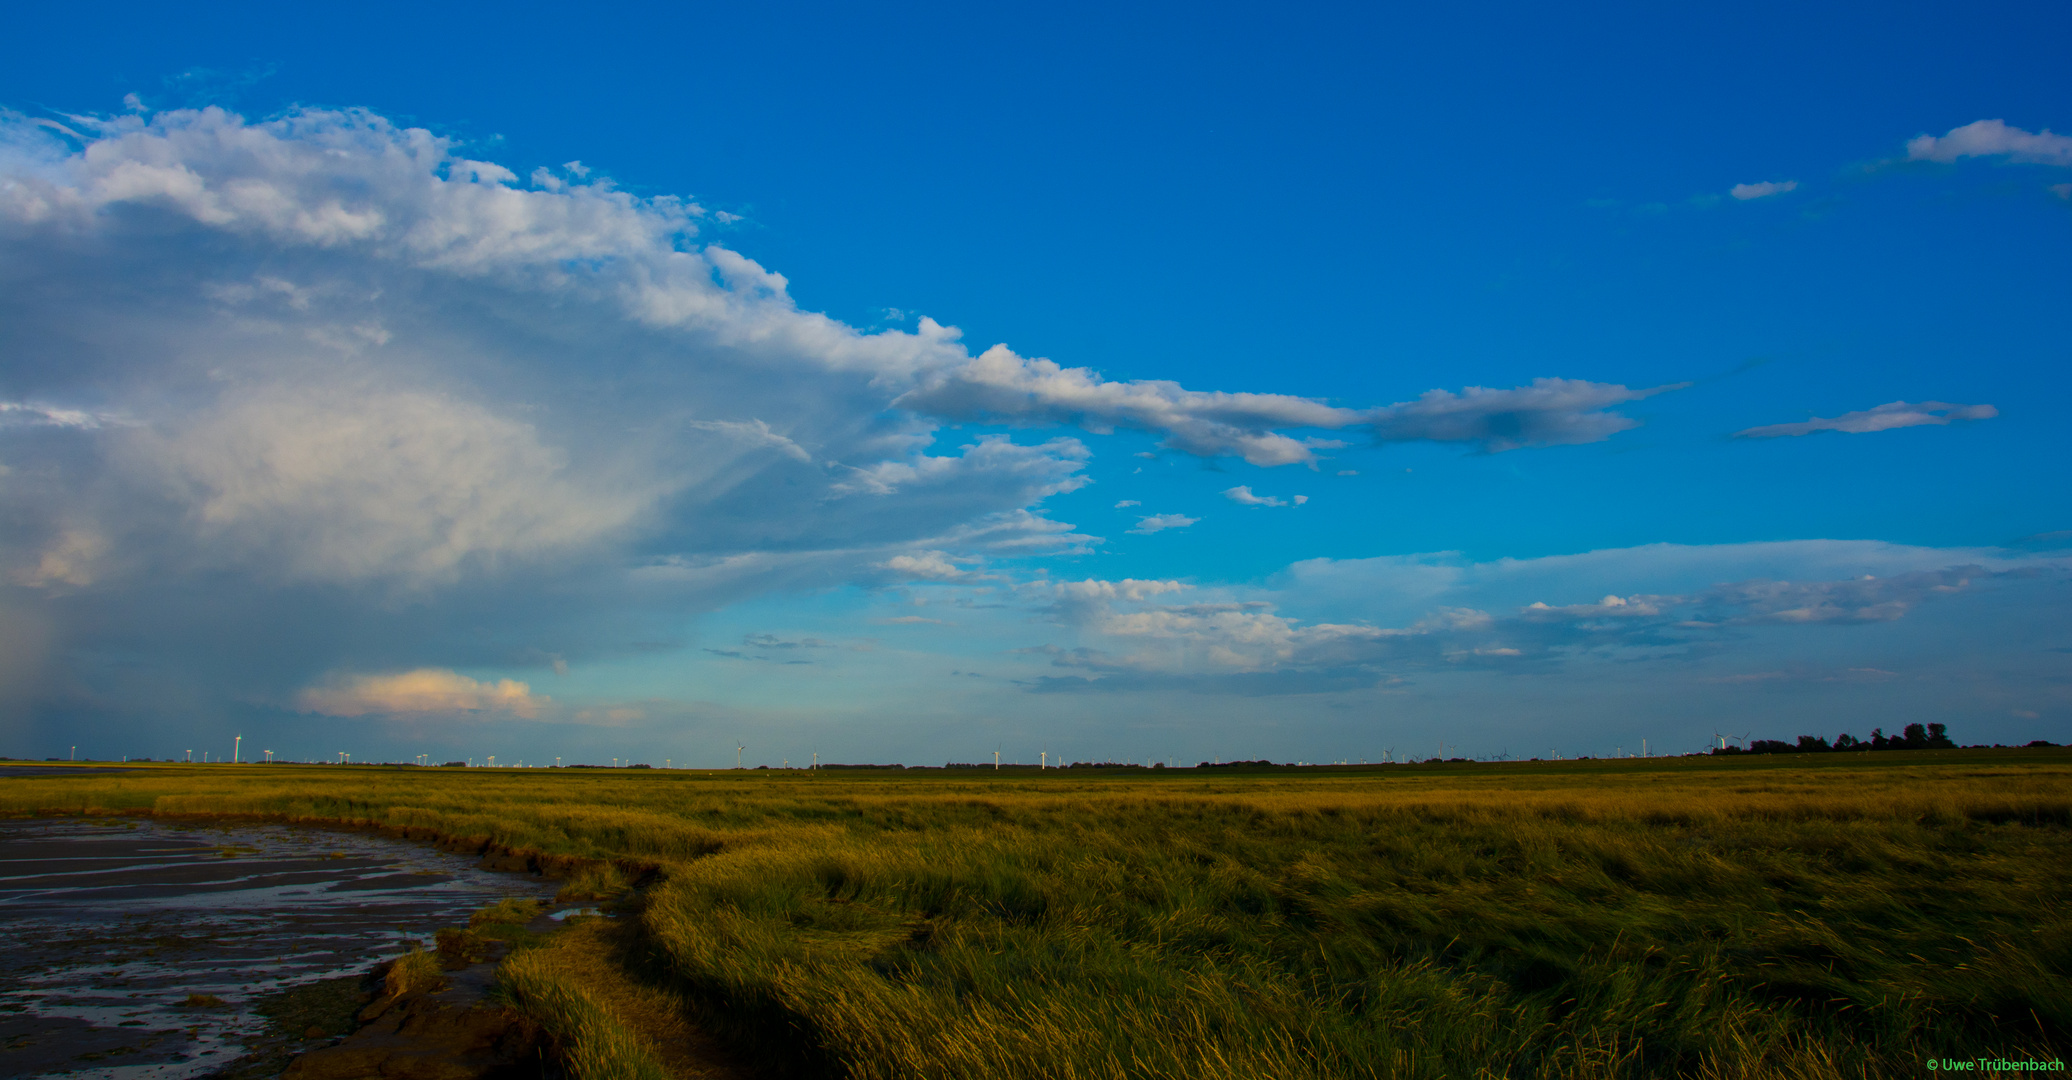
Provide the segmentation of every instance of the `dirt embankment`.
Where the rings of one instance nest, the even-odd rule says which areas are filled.
[[[587,1080],[597,1072],[656,1080],[747,1080],[752,1074],[690,1020],[687,1002],[669,988],[636,976],[643,947],[635,920],[592,916],[559,921],[543,913],[503,940],[481,938],[472,932],[442,931],[439,983],[396,990],[402,981],[393,975],[369,983],[377,992],[358,1016],[360,1027],[335,1044],[303,1053],[281,1076],[285,1080],[540,1080],[562,1077]],[[535,981],[543,972],[561,991],[582,998],[582,1019],[523,993],[496,992],[499,967],[517,941],[526,943]]]
[[[357,1080],[378,1077],[388,1080],[529,1080],[555,1073],[540,1027],[512,1009],[451,999],[443,994],[424,994],[398,1000],[385,999],[368,1006],[363,1026],[337,1044],[305,1053],[290,1064],[282,1080]]]

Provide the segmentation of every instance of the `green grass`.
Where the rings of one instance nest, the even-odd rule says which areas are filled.
[[[95,778],[16,778],[0,789],[0,812],[223,814],[368,825],[590,860],[582,895],[622,894],[652,952],[649,970],[694,1001],[706,1025],[778,1070],[868,1078],[1883,1076],[1920,1073],[1927,1057],[2063,1057],[2072,1031],[2072,753],[2040,750],[1430,766],[1238,774],[1185,771],[976,775],[166,768]]]

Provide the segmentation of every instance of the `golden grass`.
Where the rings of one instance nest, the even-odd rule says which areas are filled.
[[[676,993],[632,978],[622,960],[630,943],[625,932],[601,919],[582,919],[537,947],[520,949],[498,969],[500,992],[539,1023],[555,1041],[561,1061],[575,1080],[723,1080],[735,1074],[721,1062],[716,1049],[686,1020],[687,1005]]]
[[[506,897],[487,907],[470,914],[469,927],[523,925],[543,912],[545,906],[540,900]]]
[[[384,990],[391,999],[405,995],[436,991],[444,986],[445,980],[440,964],[434,954],[414,948],[393,962],[384,976]]]

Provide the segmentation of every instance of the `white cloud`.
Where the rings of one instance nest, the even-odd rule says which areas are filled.
[[[87,411],[40,406],[26,403],[0,401],[0,427],[15,426],[45,426],[62,428],[89,429],[99,428],[111,419]]]
[[[543,444],[535,427],[466,402],[426,392],[301,385],[257,387],[224,397],[213,408],[137,434],[127,449],[134,475],[159,474],[161,490],[180,491],[191,508],[193,526],[207,549],[226,561],[277,558],[284,578],[343,583],[393,577],[415,582],[450,580],[470,562],[571,550],[623,527],[660,493],[632,485],[601,486],[571,479],[565,454]]]
[[[1531,446],[1569,445],[1599,441],[1639,425],[1638,421],[1607,411],[1610,406],[1645,398],[1689,384],[1675,384],[1635,390],[1619,385],[1555,378],[1539,378],[1529,387],[1498,389],[1469,387],[1457,394],[1441,390],[1429,391],[1416,401],[1395,404],[1369,414],[1375,435],[1381,441],[1423,440],[1474,443],[1490,454]]]
[[[8,400],[1,402],[0,577],[20,588],[89,595],[51,620],[40,692],[64,692],[66,657],[94,655],[115,628],[143,656],[215,656],[210,692],[289,698],[330,670],[388,670],[400,664],[582,663],[598,654],[596,620],[707,609],[767,590],[945,573],[979,552],[1032,555],[1081,550],[1100,542],[1042,514],[1043,498],[1079,487],[1089,451],[1079,440],[985,438],[945,448],[937,421],[891,407],[930,376],[972,362],[956,330],[922,318],[907,330],[862,331],[797,307],[782,276],[702,236],[713,215],[685,199],[635,197],[576,167],[542,171],[528,187],[512,169],[467,157],[450,141],[358,111],[301,111],[262,124],[203,109],[75,122],[69,136],[17,115],[0,115],[0,271],[40,287],[0,293],[0,352],[8,356]],[[139,715],[155,709],[151,679],[200,680],[197,666],[172,664],[134,681]],[[218,619],[205,629],[175,617],[203,581]],[[232,663],[257,634],[273,659],[262,671]]]
[[[994,436],[950,453],[932,452],[933,424],[885,411],[922,374],[970,362],[954,330],[924,319],[916,332],[864,333],[795,308],[783,277],[696,236],[706,211],[681,199],[637,199],[571,166],[523,190],[510,169],[460,156],[449,142],[363,112],[306,111],[260,125],[207,109],[82,123],[83,152],[22,117],[0,118],[0,261],[16,267],[86,263],[88,278],[54,280],[33,306],[0,300],[0,338],[36,340],[51,362],[14,371],[29,400],[0,403],[0,438],[63,429],[101,440],[70,455],[64,481],[0,493],[47,538],[67,530],[104,537],[112,565],[160,579],[211,566],[255,580],[440,588],[517,568],[706,561],[768,549],[861,573],[917,542],[959,536],[1038,547],[1071,531],[1030,512],[1035,501],[1078,486],[1087,448],[1070,438],[1027,446]],[[125,283],[123,275],[157,260],[182,273]],[[18,581],[42,556],[0,551]],[[120,305],[123,288],[151,290],[154,305]],[[49,441],[14,444],[13,458],[55,452]]]
[[[990,485],[1011,482],[1032,492],[1031,500],[1051,494],[1073,491],[1088,481],[1075,473],[1091,453],[1078,439],[1058,438],[1036,446],[1019,445],[1004,436],[990,435],[964,447],[961,457],[917,455],[908,458],[884,461],[852,470],[847,478],[832,486],[835,494],[865,494],[882,496],[966,485],[975,478]]]
[[[969,576],[969,572],[956,565],[946,553],[941,551],[927,551],[912,555],[898,555],[879,565],[905,579],[933,581],[951,581]]]
[[[1078,425],[1100,433],[1123,427],[1162,432],[1169,448],[1203,456],[1232,455],[1262,466],[1312,462],[1314,443],[1297,440],[1272,429],[1287,427],[1341,428],[1361,422],[1359,412],[1289,395],[1190,391],[1171,381],[1108,381],[1086,368],[1064,368],[1050,360],[1021,358],[1003,345],[996,345],[970,362],[933,373],[895,403],[918,412],[958,419],[991,418],[1013,422]]]
[[[1155,596],[1183,591],[1188,587],[1184,583],[1174,580],[1152,579],[1128,579],[1114,580],[1087,579],[1080,581],[1051,582],[1046,588],[1058,598],[1074,600],[1108,600],[1119,599],[1139,601]]]
[[[2047,129],[2033,133],[2009,125],[1999,119],[1977,121],[1952,129],[1943,136],[1920,135],[1906,143],[1909,160],[1950,163],[1964,157],[1983,156],[2003,157],[2015,162],[2072,167],[2072,136],[2054,134]]]
[[[1249,486],[1242,485],[1223,490],[1222,494],[1231,501],[1242,505],[1268,507],[1285,507],[1293,505],[1302,505],[1308,501],[1308,496],[1302,495],[1293,496],[1292,500],[1255,495]]]
[[[1965,405],[1931,401],[1916,403],[1895,401],[1866,410],[1847,413],[1835,418],[1815,418],[1808,421],[1754,427],[1734,433],[1736,438],[1766,438],[1802,436],[1822,431],[1838,431],[1848,433],[1869,433],[1922,425],[1946,425],[1954,421],[1984,420],[1999,416],[1998,411],[1993,405]]]
[[[424,668],[393,674],[347,676],[305,690],[298,696],[298,707],[304,711],[333,716],[436,714],[463,712],[501,712],[524,718],[536,718],[547,698],[533,695],[527,683],[511,680],[479,681],[446,669]]]
[[[1734,199],[1744,201],[1759,199],[1786,193],[1794,190],[1799,186],[1797,180],[1786,180],[1736,184],[1728,192]]]
[[[1122,509],[1141,505],[1140,500],[1133,500],[1127,499],[1118,501],[1114,505],[1113,509]]]
[[[1256,496],[1248,486],[1237,486],[1224,490],[1222,493],[1226,498],[1241,505],[1281,507],[1289,505],[1287,501],[1278,498]]]
[[[1613,594],[1604,597],[1595,604],[1578,604],[1555,607],[1536,601],[1520,611],[1521,617],[1537,620],[1614,617],[1619,618],[1653,617],[1662,614],[1655,601],[1662,598],[1635,596],[1629,599]]]
[[[1185,528],[1197,523],[1200,519],[1180,514],[1166,514],[1141,517],[1137,526],[1126,531],[1135,534],[1150,534],[1169,529]]]

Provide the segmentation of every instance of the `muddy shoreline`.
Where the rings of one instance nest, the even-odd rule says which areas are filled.
[[[99,1080],[191,1080],[208,1075],[247,1080],[279,1074],[295,1056],[352,1036],[370,1002],[369,971],[444,926],[467,923],[468,912],[503,897],[550,898],[546,872],[568,873],[583,860],[537,860],[476,840],[453,840],[364,824],[296,823],[223,816],[126,815],[0,819],[0,924],[14,941],[0,958],[0,1079],[63,1075]],[[454,988],[479,983],[461,1015],[474,1008],[494,971],[489,962],[477,976],[454,978]],[[407,1075],[459,1077],[452,1067]]]

